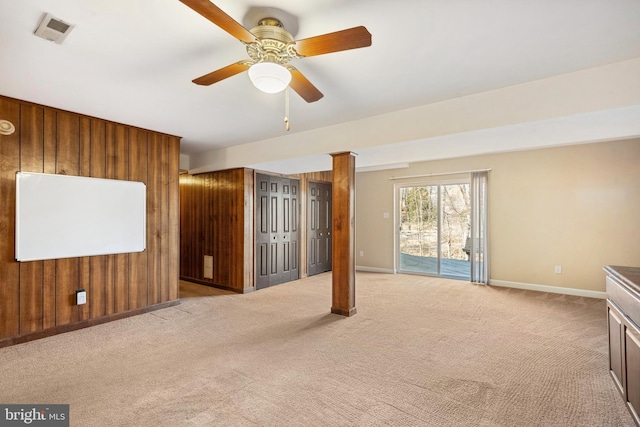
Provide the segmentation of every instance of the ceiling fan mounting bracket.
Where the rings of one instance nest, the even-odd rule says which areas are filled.
[[[249,31],[256,37],[256,42],[246,43],[247,54],[256,62],[273,62],[281,65],[288,63],[291,59],[300,57],[294,49],[295,40],[291,34],[283,28],[282,23],[276,18],[267,17],[259,21],[259,25]]]
[[[258,26],[274,26],[282,28],[284,28],[284,26],[280,20],[276,18],[270,17],[265,17],[258,21]]]

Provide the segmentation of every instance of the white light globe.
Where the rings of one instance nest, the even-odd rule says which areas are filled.
[[[284,67],[278,64],[269,62],[261,62],[251,66],[248,71],[249,77],[255,87],[264,92],[269,93],[276,93],[285,89],[289,84],[291,80],[291,73]]]

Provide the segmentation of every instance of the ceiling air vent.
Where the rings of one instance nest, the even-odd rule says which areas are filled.
[[[36,35],[47,40],[52,41],[60,45],[75,26],[75,25],[67,23],[54,17],[50,14],[46,13],[34,33]]]

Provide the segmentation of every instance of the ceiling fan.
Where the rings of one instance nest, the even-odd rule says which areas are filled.
[[[179,0],[183,3],[245,44],[250,60],[242,60],[192,80],[198,85],[209,85],[248,70],[252,82],[261,90],[272,93],[278,92],[289,86],[307,102],[315,102],[324,96],[303,74],[289,63],[292,59],[319,55],[358,48],[371,46],[371,35],[364,26],[356,27],[296,41],[293,37],[283,26],[280,20],[272,17],[266,17],[258,22],[258,27],[248,30],[208,0]]]

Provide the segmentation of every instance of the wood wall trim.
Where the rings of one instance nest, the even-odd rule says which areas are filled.
[[[173,300],[124,312],[107,315],[97,318],[89,319],[74,323],[57,326],[47,330],[34,332],[10,338],[0,339],[0,348],[48,337],[89,327],[146,313],[178,305],[180,304],[180,300]]]

